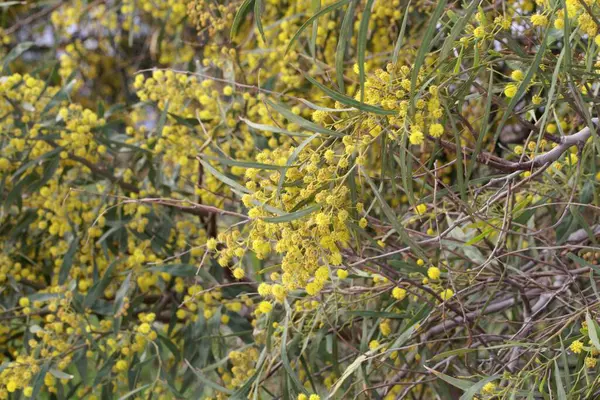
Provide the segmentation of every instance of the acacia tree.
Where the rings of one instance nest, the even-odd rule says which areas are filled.
[[[447,1],[401,0],[159,0],[51,0],[47,2],[0,2],[0,201],[0,399],[35,398],[136,399],[207,398],[261,399],[378,398],[580,399],[600,396],[596,365],[600,346],[598,270],[599,151],[597,128],[600,4],[592,0]]]

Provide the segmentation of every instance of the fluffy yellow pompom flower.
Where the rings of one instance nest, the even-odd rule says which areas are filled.
[[[440,293],[440,297],[445,301],[450,299],[450,298],[454,296],[454,291],[451,289],[446,289]]]
[[[485,384],[482,389],[482,393],[487,394],[492,394],[496,389],[496,384],[493,383],[493,382],[489,382]]]
[[[30,301],[29,298],[25,297],[23,297],[19,299],[19,305],[22,307],[28,307],[30,305]]]
[[[388,321],[381,322],[379,326],[381,334],[386,337],[390,335],[391,331],[391,328]]]
[[[442,125],[438,123],[434,124],[433,123],[430,127],[429,132],[430,135],[436,138],[440,137],[443,134],[444,130],[444,129]]]
[[[23,395],[26,397],[31,397],[33,393],[33,387],[31,386],[27,386],[27,387],[23,389]]]
[[[573,353],[578,354],[583,350],[583,344],[581,341],[577,340],[571,344],[569,348]]]
[[[342,280],[347,278],[349,273],[348,272],[347,270],[342,269],[338,269],[336,273],[338,278]]]
[[[147,323],[143,323],[138,327],[138,331],[143,334],[146,334],[150,332],[151,328],[151,326]]]
[[[565,27],[564,20],[563,18],[556,18],[554,22],[554,27],[557,29],[561,30]]]
[[[380,343],[376,340],[371,340],[369,344],[369,348],[370,350],[374,350],[380,346]]]
[[[510,84],[505,87],[504,94],[509,98],[513,98],[516,94],[518,89],[517,85],[514,84]]]
[[[520,81],[523,80],[524,76],[523,72],[520,70],[514,70],[511,74],[511,78],[516,81]]]
[[[420,204],[415,207],[416,214],[417,213],[419,215],[423,215],[427,209],[427,205],[425,204]]]
[[[307,284],[305,289],[308,295],[313,296],[319,293],[319,292],[321,288],[320,286],[313,282]]]
[[[271,303],[266,301],[264,301],[259,304],[258,308],[260,312],[265,314],[270,313],[273,307]]]
[[[415,145],[419,145],[423,143],[424,141],[424,137],[423,133],[419,130],[415,129],[413,129],[410,134],[409,137],[410,144]]]
[[[595,368],[595,367],[597,363],[597,358],[591,357],[586,357],[585,360],[585,364],[587,368]]]
[[[128,365],[127,361],[123,360],[119,360],[115,365],[115,368],[119,371],[123,371],[127,370],[128,366]]]
[[[217,247],[217,240],[213,238],[211,238],[207,240],[206,245],[208,250],[215,250]]]
[[[235,270],[234,268],[233,275],[237,280],[244,278],[245,274],[245,271],[241,268],[236,268]]]
[[[396,299],[398,300],[402,300],[406,297],[407,293],[405,289],[399,287],[395,287],[392,292],[392,296]]]
[[[430,267],[427,272],[428,277],[433,280],[436,280],[440,278],[441,271],[440,270],[438,267]]]
[[[480,27],[475,28],[473,32],[473,35],[477,38],[483,38],[485,35],[485,30],[483,27],[479,26]]]
[[[548,23],[548,19],[546,16],[538,14],[534,14],[536,15],[531,16],[531,22],[533,26],[546,26]]]
[[[225,86],[223,89],[223,94],[227,96],[231,96],[233,93],[233,88],[230,86]]]

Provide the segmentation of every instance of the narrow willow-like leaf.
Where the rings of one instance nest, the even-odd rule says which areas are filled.
[[[354,17],[355,7],[357,3],[357,0],[352,0],[345,13],[341,28],[338,35],[338,41],[335,56],[335,62],[336,76],[339,90],[343,93],[345,92],[344,76],[344,63],[347,43],[352,34],[353,26],[352,22]]]
[[[289,51],[294,43],[302,33],[309,25],[315,21],[321,16],[331,12],[343,6],[352,0],[341,0],[337,2],[323,8],[316,13],[307,20],[303,24],[296,32],[289,42],[286,49],[285,53],[289,52]]]
[[[329,88],[320,83],[311,77],[305,74],[306,79],[314,85],[324,92],[333,99],[338,101],[343,104],[354,107],[361,111],[368,112],[380,115],[396,115],[398,111],[394,110],[386,110],[379,107],[362,103],[358,101],[351,97],[344,95]]]
[[[365,56],[367,44],[367,38],[370,19],[374,0],[367,0],[364,11],[363,12],[358,35],[357,51],[358,59],[359,76],[360,86],[360,103],[364,102],[365,86]],[[408,13],[408,9],[404,12]]]
[[[234,18],[231,29],[230,34],[230,38],[233,39],[237,35],[240,26],[250,10],[251,5],[253,4],[254,0],[245,0],[241,5],[238,10]]]

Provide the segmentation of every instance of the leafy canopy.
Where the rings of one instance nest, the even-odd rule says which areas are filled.
[[[137,399],[211,398],[216,399],[424,398],[433,399],[598,398],[600,384],[596,367],[600,346],[598,275],[599,141],[597,136],[600,3],[594,0],[441,1],[407,0],[177,0],[0,2],[0,399],[34,398]]]

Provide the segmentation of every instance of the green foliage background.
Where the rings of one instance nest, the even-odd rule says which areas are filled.
[[[599,142],[597,132],[600,3],[593,0],[442,1],[406,0],[74,0],[0,3],[0,399],[128,399],[230,398],[319,400],[327,398],[496,399],[592,399],[600,396],[596,363],[600,349],[598,276]]]

